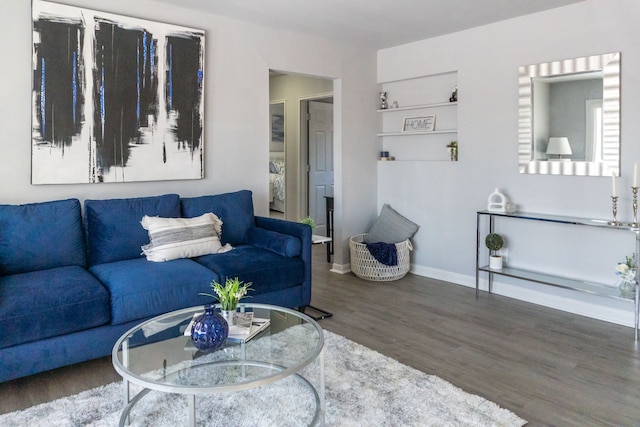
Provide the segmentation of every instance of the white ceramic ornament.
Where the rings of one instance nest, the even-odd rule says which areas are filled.
[[[506,212],[506,198],[503,194],[498,191],[497,187],[494,192],[489,196],[487,210],[493,212]]]

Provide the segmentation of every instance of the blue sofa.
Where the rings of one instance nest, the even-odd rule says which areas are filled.
[[[146,319],[170,311],[211,302],[211,298],[198,294],[211,291],[209,285],[213,279],[222,283],[227,277],[236,277],[245,282],[252,282],[251,301],[303,309],[311,302],[311,227],[299,223],[254,216],[251,191],[243,190],[234,193],[188,198],[172,194],[151,197],[85,201],[83,218],[80,201],[75,199],[20,205],[0,205],[0,382],[75,363],[109,355],[116,340],[127,330]],[[147,261],[140,248],[149,242],[149,234],[139,223],[144,215],[171,218],[193,218],[212,211],[223,221],[221,243],[229,243],[235,248],[229,252],[161,262]]]

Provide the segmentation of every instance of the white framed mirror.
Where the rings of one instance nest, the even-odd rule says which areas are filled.
[[[583,176],[619,176],[620,160],[620,52],[604,54],[523,66],[519,68],[519,134],[518,138],[519,172],[528,174],[572,175]]]

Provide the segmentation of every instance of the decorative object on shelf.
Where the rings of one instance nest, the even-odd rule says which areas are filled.
[[[569,156],[573,154],[567,137],[550,137],[548,143],[546,153],[548,157],[548,160],[571,160],[567,158],[563,158],[563,156],[569,155]],[[558,156],[551,159],[549,156]]]
[[[388,151],[381,151],[380,154],[380,158],[378,158],[382,161],[388,161],[395,160],[395,158],[394,156],[390,156]]]
[[[638,179],[637,174],[638,170],[638,166],[637,161],[634,165],[634,173],[632,190],[633,196],[632,209],[633,207],[633,222],[628,225],[634,228],[638,228],[640,225],[637,220],[637,214],[638,202],[637,198],[638,192]]]
[[[490,251],[491,251],[489,264],[489,268],[498,270],[502,269],[503,264],[503,260],[502,256],[496,253],[504,246],[504,240],[500,234],[495,233],[491,233],[486,236],[485,240],[485,244]]]
[[[388,108],[387,97],[387,92],[380,92],[380,109],[384,109],[383,110]]]
[[[623,298],[635,298],[636,288],[636,274],[637,270],[636,255],[634,252],[631,256],[625,256],[625,262],[618,263],[616,267],[616,275],[620,277],[620,281],[618,287]]]
[[[638,186],[632,186],[633,198],[632,206],[633,210],[633,222],[628,225],[634,228],[638,228],[640,225],[638,222],[637,218],[638,202],[637,198],[638,196]]]
[[[227,278],[224,286],[213,280],[210,285],[214,291],[215,295],[207,293],[199,293],[202,295],[213,297],[219,301],[221,310],[226,319],[228,319],[229,325],[233,325],[235,321],[235,316],[233,316],[241,299],[246,296],[249,290],[252,290],[250,282],[244,284],[237,278]],[[232,313],[224,313],[225,311]]]
[[[399,108],[398,102],[397,101],[393,101],[392,106],[391,104],[391,108],[396,109],[394,108]]]
[[[618,198],[616,188],[616,177],[615,172],[612,172],[612,194],[611,198],[612,202],[612,210],[613,220],[607,223],[610,225],[615,226],[622,226],[623,224],[617,221],[617,202]]]
[[[505,204],[506,206],[506,199],[505,195],[499,192],[497,187],[494,192],[489,195],[488,202],[487,210],[493,212],[506,212]]]
[[[506,213],[510,214],[514,214],[518,211],[518,207],[517,204],[509,202],[508,201],[505,205],[505,209]]]
[[[205,312],[199,315],[194,318],[191,330],[191,338],[194,346],[200,350],[213,351],[219,349],[224,343],[228,336],[229,330],[229,324],[220,314],[216,313],[214,304],[208,304],[204,307]]]
[[[450,156],[450,161],[458,161],[458,146],[457,141],[452,141],[446,146],[449,152]]]
[[[458,98],[458,87],[457,85],[453,88],[451,97],[449,99],[450,102],[457,102]]]
[[[428,116],[412,117],[405,117],[403,123],[402,132],[429,132],[434,131],[435,127],[435,115],[426,115]]]

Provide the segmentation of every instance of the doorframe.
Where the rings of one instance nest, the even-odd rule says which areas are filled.
[[[309,216],[309,174],[310,170],[309,159],[309,146],[308,123],[308,108],[309,102],[331,99],[331,104],[334,105],[334,91],[310,95],[298,99],[298,110],[300,115],[299,120],[299,128],[298,132],[299,136],[300,153],[299,166],[300,164],[299,177],[300,177],[299,211],[305,216]],[[333,127],[333,133],[335,137],[335,121]],[[335,150],[333,154],[335,165]],[[335,181],[335,172],[334,174],[334,183]]]

